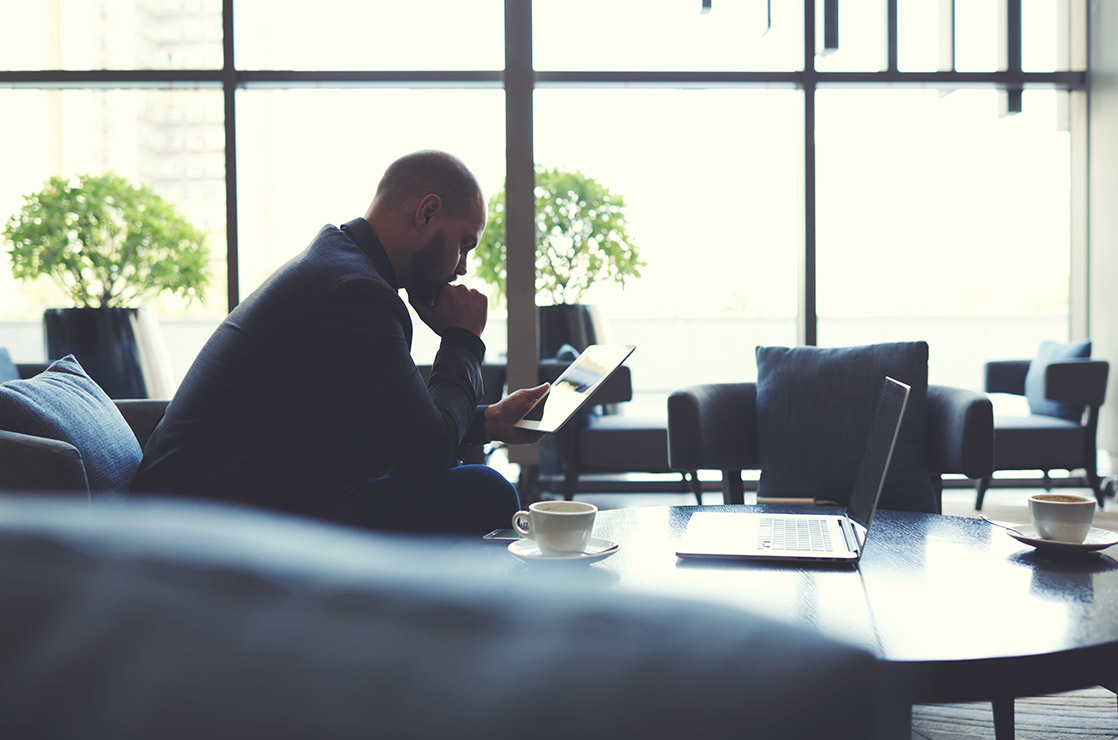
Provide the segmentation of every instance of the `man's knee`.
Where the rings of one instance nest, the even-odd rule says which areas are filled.
[[[473,492],[478,499],[482,500],[496,512],[507,513],[509,517],[519,509],[520,503],[516,489],[502,474],[490,467],[483,465],[466,465],[455,469],[455,473],[466,479],[463,486]]]

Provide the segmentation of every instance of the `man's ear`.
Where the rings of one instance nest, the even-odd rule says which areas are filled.
[[[421,199],[416,208],[415,213],[415,226],[418,231],[422,232],[430,225],[441,208],[442,204],[441,196],[434,194],[428,194]]]

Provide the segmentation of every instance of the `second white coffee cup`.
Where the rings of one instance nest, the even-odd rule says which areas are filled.
[[[571,501],[544,501],[531,504],[526,511],[519,511],[512,517],[512,526],[524,537],[533,540],[543,555],[560,555],[585,551],[590,540],[597,509],[594,504]]]
[[[1079,495],[1046,493],[1030,496],[1028,502],[1031,519],[1039,535],[1044,539],[1077,544],[1083,542],[1091,529],[1097,504],[1095,499]]]

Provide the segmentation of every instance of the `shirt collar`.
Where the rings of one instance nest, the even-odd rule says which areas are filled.
[[[378,271],[396,290],[400,289],[395,271],[382,244],[369,223],[363,218],[356,218],[342,225],[341,229],[351,237],[355,242],[369,257]]]

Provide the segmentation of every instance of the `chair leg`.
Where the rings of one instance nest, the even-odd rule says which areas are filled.
[[[541,500],[538,481],[539,473],[538,466],[530,465],[526,465],[521,467],[517,488],[521,506],[526,507],[532,503]]]
[[[1048,470],[1042,470],[1042,486],[1046,492],[1051,492],[1052,488],[1052,484],[1050,476]]]
[[[1085,476],[1100,507],[1104,504],[1105,493],[1103,489],[1103,480],[1100,478],[1094,465],[1090,465],[1085,468]]]
[[[695,496],[698,505],[702,505],[702,484],[698,476],[697,471],[690,471],[683,474],[685,482],[689,481],[691,489]]]
[[[1011,697],[1004,699],[996,699],[992,702],[995,736],[995,740],[1013,740],[1015,733],[1014,706],[1014,699]]]
[[[723,496],[725,504],[744,504],[744,486],[741,477],[741,470],[735,471],[722,471],[723,477],[722,482]]]
[[[569,464],[567,464],[565,473],[563,493],[564,499],[568,501],[572,500],[577,489],[579,478],[579,471]]]
[[[976,480],[976,494],[975,511],[981,511],[982,506],[986,492],[989,486],[991,478],[987,477]]]

